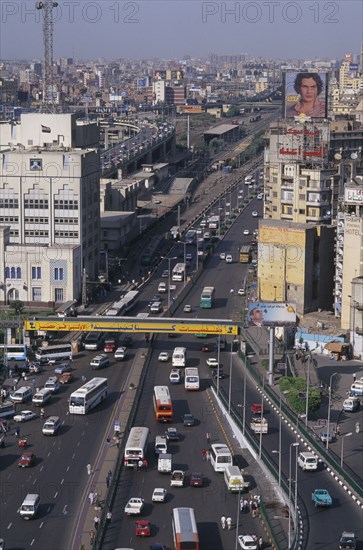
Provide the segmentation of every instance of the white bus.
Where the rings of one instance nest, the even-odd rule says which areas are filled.
[[[172,272],[172,281],[180,282],[184,281],[185,276],[186,272],[186,264],[184,263],[177,263],[173,269]]]
[[[192,550],[199,550],[199,539],[196,521],[194,511],[192,508],[183,507],[179,508],[174,508],[172,515],[172,530],[173,534],[174,550],[181,550],[185,549]]]
[[[186,365],[186,348],[184,347],[176,347],[173,352],[172,359],[172,366],[175,367],[185,367]]]
[[[149,429],[146,427],[132,427],[129,434],[125,448],[124,457],[124,462],[125,466],[130,467],[135,467],[139,460],[144,460],[146,456],[148,440],[149,433]]]
[[[229,449],[225,444],[220,443],[218,444],[212,444],[210,452],[210,461],[213,467],[216,472],[224,472],[227,466],[233,466],[233,458],[231,453]]]
[[[57,345],[52,345],[38,348],[35,355],[37,361],[38,361],[42,364],[49,362],[50,363],[54,363],[60,361],[72,360],[72,344],[59,344]]]
[[[11,401],[6,401],[2,403],[0,403],[0,419],[5,419],[13,417],[15,414],[15,405],[16,404]]]
[[[126,294],[121,300],[120,302],[121,306],[120,310],[119,315],[125,315],[125,313],[129,311],[135,304],[137,300],[139,295],[139,291],[130,291],[126,293]]]
[[[194,367],[187,367],[189,368],[185,368],[184,381],[184,385],[186,390],[199,390],[200,386],[200,384],[198,368]]]
[[[107,378],[99,378],[97,377],[92,379],[70,395],[69,402],[69,413],[74,414],[85,414],[100,403],[107,397],[108,391],[108,382]]]
[[[0,354],[8,361],[14,360],[17,361],[25,361],[27,357],[27,348],[26,344],[0,344]]]

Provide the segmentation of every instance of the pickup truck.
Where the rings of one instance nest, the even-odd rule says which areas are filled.
[[[160,453],[158,456],[158,472],[163,473],[170,473],[172,470],[172,455],[168,453]]]
[[[144,500],[140,498],[130,498],[125,507],[124,511],[126,515],[140,515],[144,506]]]
[[[328,507],[332,505],[332,498],[326,489],[316,489],[312,494],[312,500],[316,508],[317,507],[319,506],[324,507]]]
[[[258,433],[267,434],[268,432],[268,423],[264,416],[261,420],[261,417],[253,417],[250,425],[251,429],[254,433]]]
[[[185,474],[182,470],[174,470],[172,473],[170,485],[172,486],[179,487],[183,487]]]

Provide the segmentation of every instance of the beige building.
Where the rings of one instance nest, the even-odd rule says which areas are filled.
[[[81,275],[84,267],[90,280],[95,280],[98,274],[100,216],[99,193],[99,133],[97,124],[79,121],[71,114],[35,114],[24,114],[19,124],[4,124],[0,126],[1,161],[0,172],[0,226],[2,230],[1,249],[5,280],[0,282],[4,291],[2,301],[7,303],[15,298],[25,302],[58,303],[81,297]]]
[[[259,300],[296,303],[297,311],[299,315],[320,309],[332,309],[333,281],[333,259],[335,228],[330,226],[287,222],[276,220],[261,220],[259,226],[258,259],[258,278]]]

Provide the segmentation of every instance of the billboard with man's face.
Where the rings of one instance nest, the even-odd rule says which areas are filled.
[[[328,73],[324,72],[315,72],[311,71],[301,72],[292,70],[285,73],[284,98],[284,114],[285,118],[305,117],[312,118],[327,118],[327,99]]]
[[[296,308],[295,304],[283,302],[254,302],[249,304],[248,313],[248,322],[249,326],[283,326],[296,324]]]

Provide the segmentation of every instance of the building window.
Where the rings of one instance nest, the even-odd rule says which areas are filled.
[[[55,268],[54,271],[54,280],[57,280],[62,281],[64,277],[64,269],[62,268]]]
[[[16,271],[15,272],[15,267],[12,267],[11,269],[11,273],[10,277],[13,279],[15,279]]]
[[[34,280],[38,279],[41,279],[41,267],[33,266],[32,269],[32,279]]]
[[[16,277],[17,279],[21,279],[21,269],[22,268],[18,267],[16,269]]]
[[[56,288],[55,291],[55,302],[63,302],[64,300],[64,293],[62,288]]]
[[[32,288],[32,301],[41,301],[41,288],[39,287],[36,287]]]
[[[10,269],[11,268],[7,267],[5,269],[5,278],[8,278],[6,279],[10,278]]]

